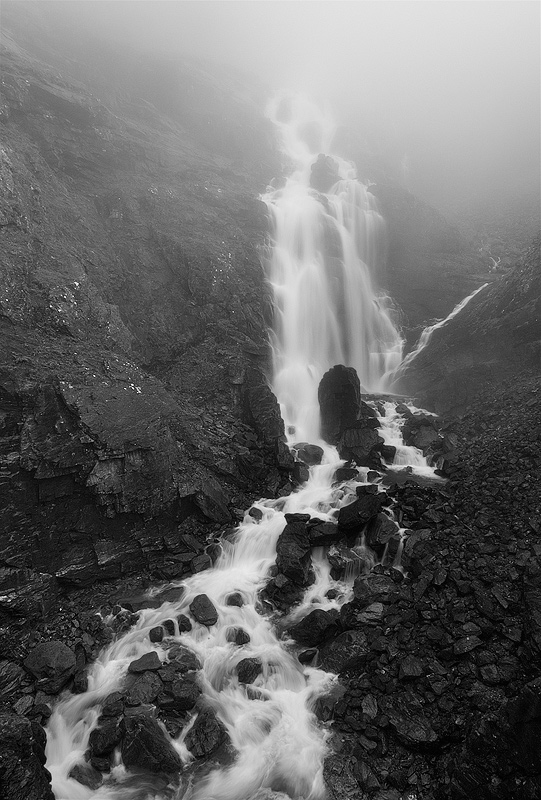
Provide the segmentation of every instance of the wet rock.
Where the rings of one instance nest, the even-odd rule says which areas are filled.
[[[175,625],[173,620],[170,619],[163,621],[162,626],[164,630],[167,635],[172,636],[175,634]]]
[[[343,537],[343,533],[339,530],[337,524],[330,522],[317,522],[313,524],[311,522],[308,527],[309,537],[310,543],[312,547],[319,547],[329,545],[339,541]]]
[[[117,601],[120,606],[133,613],[136,613],[141,610],[146,609],[155,609],[160,608],[164,601],[163,599],[159,599],[156,597],[147,597],[143,595],[135,595],[137,596],[122,597]]]
[[[164,635],[164,631],[162,626],[157,626],[149,630],[149,637],[150,641],[154,643],[158,643],[162,641]]]
[[[99,771],[89,763],[76,763],[70,771],[68,777],[93,790],[99,789],[103,781],[103,777],[100,771]]]
[[[162,663],[156,651],[152,651],[145,654],[138,659],[131,662],[128,667],[128,672],[134,674],[141,673],[147,671],[154,671],[160,669]]]
[[[338,165],[336,161],[330,156],[320,153],[311,168],[310,182],[310,186],[320,192],[327,193],[331,188],[340,178]]]
[[[155,718],[147,713],[142,713],[124,717],[122,724],[122,733],[121,754],[124,765],[128,768],[144,769],[154,773],[164,772],[170,774],[178,774],[183,767],[180,757],[167,739],[162,729]]]
[[[400,662],[399,677],[401,679],[416,678],[424,674],[425,670],[425,666],[421,660],[412,655],[408,655]]]
[[[300,587],[306,587],[312,581],[311,558],[311,549],[310,536],[305,522],[297,521],[288,522],[278,540],[276,548],[276,566],[280,573]]]
[[[188,617],[184,614],[180,614],[177,618],[177,622],[179,629],[179,633],[188,632],[192,630],[192,624]]]
[[[38,644],[24,661],[25,668],[38,679],[40,689],[52,694],[58,693],[71,677],[76,673],[76,660],[74,652],[61,641],[54,640]]]
[[[262,672],[262,663],[260,659],[256,658],[244,658],[237,665],[236,670],[239,682],[243,684],[250,684],[254,682],[259,674]]]
[[[152,703],[163,688],[162,682],[155,672],[146,672],[139,676],[128,689],[125,694],[125,701],[128,706],[133,706]]]
[[[324,453],[323,449],[316,445],[310,444],[306,442],[301,442],[293,445],[292,449],[296,455],[297,459],[302,462],[308,467],[320,464]]]
[[[201,694],[201,690],[193,678],[188,674],[187,676],[177,677],[169,683],[166,683],[166,690],[158,696],[157,703],[162,710],[184,713],[194,708]]]
[[[201,664],[197,655],[191,649],[178,645],[174,645],[168,652],[167,658],[169,662],[167,666],[173,668],[175,671],[180,672],[194,671],[201,668]]]
[[[320,664],[323,669],[339,674],[351,670],[362,670],[365,665],[370,654],[370,648],[365,632],[349,630],[343,633],[333,640],[324,645],[320,650]]]
[[[383,555],[386,546],[392,538],[398,537],[398,526],[387,514],[380,512],[368,522],[366,533],[366,542],[369,547],[381,557]]]
[[[248,633],[242,628],[232,627],[227,630],[226,636],[226,640],[239,646],[241,646],[250,642],[250,637]]]
[[[331,444],[337,444],[343,431],[348,428],[353,426],[359,416],[361,405],[361,396],[359,379],[354,368],[338,365],[333,367],[323,375],[318,388],[318,399],[320,407],[322,438]]]
[[[120,692],[114,692],[106,697],[102,709],[102,717],[117,717],[124,711],[124,695]]]
[[[425,745],[435,743],[438,737],[424,713],[422,705],[414,695],[410,694],[394,698],[386,699],[382,701],[383,710],[400,739],[407,745]]]
[[[340,530],[348,534],[352,534],[361,531],[366,524],[379,513],[382,502],[380,498],[376,495],[365,495],[360,497],[352,503],[341,508],[338,515],[338,526]]]
[[[107,719],[90,733],[89,742],[89,746],[93,755],[99,757],[108,755],[113,751],[120,741],[121,736],[119,727],[116,720],[111,720]]]
[[[334,477],[336,482],[343,482],[353,480],[358,477],[358,470],[353,467],[344,466],[337,469]]]
[[[204,758],[213,754],[228,739],[226,729],[210,709],[203,709],[198,715],[196,720],[186,737],[185,742],[186,746],[195,758]]]
[[[372,573],[367,575],[362,575],[357,578],[354,583],[354,599],[353,604],[359,609],[367,606],[372,603],[377,602],[388,604],[397,600],[400,595],[400,587],[393,580],[391,576],[384,574],[376,574]]]
[[[192,615],[197,622],[208,627],[215,625],[218,619],[218,613],[214,605],[207,595],[201,594],[195,597],[190,604],[189,608]]]
[[[44,768],[45,758],[44,752],[45,738],[43,730],[40,726],[14,714],[4,713],[0,715],[0,796],[10,800],[55,800],[50,783],[50,773]]]
[[[352,460],[360,466],[378,467],[379,463],[376,456],[372,457],[372,452],[378,449],[378,445],[381,444],[381,438],[370,422],[368,427],[365,422],[358,422],[355,427],[350,427],[344,430],[340,438],[338,445],[339,454],[342,458],[346,458]]]
[[[233,592],[227,596],[225,603],[226,605],[233,606],[242,607],[244,604],[244,600],[242,594],[239,592]]]
[[[9,702],[17,696],[21,690],[23,685],[28,681],[28,674],[17,664],[11,661],[5,660],[0,660],[0,695],[5,702]]]
[[[327,611],[316,609],[304,617],[301,621],[289,628],[289,633],[298,643],[308,646],[317,646],[335,634],[340,630],[339,617],[339,612],[335,610]]]
[[[350,580],[367,570],[372,566],[372,556],[362,548],[351,548],[347,547],[342,544],[332,544],[327,553],[327,558],[331,566],[330,576],[335,580]]]
[[[293,466],[291,474],[291,479],[293,483],[297,485],[301,485],[309,480],[309,468],[305,466],[302,462],[296,461]]]

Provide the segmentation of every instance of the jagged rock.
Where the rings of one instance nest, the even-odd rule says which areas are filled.
[[[330,611],[326,611],[319,609],[315,609],[304,617],[301,621],[289,628],[290,635],[299,643],[308,646],[315,646],[320,644],[335,634],[340,630],[339,619],[339,612],[335,610]]]
[[[114,692],[106,697],[104,701],[101,713],[102,717],[117,717],[124,711],[124,695],[120,692]]]
[[[372,563],[371,557],[359,548],[350,548],[340,544],[336,545],[334,544],[328,549],[327,558],[331,566],[331,577],[335,580],[349,580],[369,569]]]
[[[374,461],[373,451],[378,450],[381,443],[381,438],[375,429],[371,426],[367,427],[364,423],[358,423],[355,427],[351,427],[344,429],[338,443],[338,448],[340,456],[349,460],[353,460],[358,466],[377,466]]]
[[[183,713],[191,710],[196,704],[201,694],[201,690],[195,681],[188,675],[176,678],[170,683],[166,683],[166,691],[162,693],[158,696],[157,703],[162,710]]]
[[[167,739],[157,720],[147,712],[124,717],[121,727],[122,733],[121,754],[124,765],[128,768],[144,769],[154,773],[163,772],[169,774],[177,774],[183,769],[182,760]]]
[[[76,660],[74,652],[61,641],[54,640],[39,644],[34,648],[24,661],[24,667],[36,677],[42,690],[52,694],[57,694],[70,678],[76,673]]]
[[[167,667],[173,668],[177,672],[185,672],[198,670],[201,666],[198,656],[191,650],[180,645],[174,645],[168,652],[168,662]]]
[[[142,673],[128,689],[125,694],[125,701],[128,706],[133,706],[152,703],[163,688],[162,682],[156,673],[151,671]]]
[[[195,597],[190,604],[189,608],[192,615],[197,622],[208,627],[215,625],[218,619],[218,612],[210,599],[204,594],[200,594]]]
[[[297,459],[304,463],[307,467],[320,464],[324,453],[323,449],[316,445],[310,444],[306,442],[301,442],[293,445],[293,449],[296,455]]]
[[[28,675],[19,665],[7,660],[0,660],[0,696],[7,702],[12,701],[14,697],[18,696],[21,689],[24,684],[28,679]]]
[[[386,699],[382,701],[384,712],[388,718],[391,725],[395,730],[399,738],[408,745],[424,745],[436,742],[438,737],[424,713],[423,707],[419,701],[412,693],[395,698]]]
[[[366,635],[361,631],[355,631],[349,630],[339,635],[337,638],[330,641],[320,649],[320,662],[322,669],[339,674],[351,670],[362,670],[366,663],[367,659],[370,654],[370,648]]]
[[[54,795],[51,788],[49,772],[44,768],[45,758],[45,735],[41,726],[15,714],[3,713],[0,717],[0,796],[10,800],[54,800]]]
[[[160,669],[162,665],[162,663],[156,651],[152,651],[145,654],[138,659],[131,662],[128,667],[128,672],[136,674],[150,670],[154,671]]]
[[[89,763],[76,763],[70,771],[68,777],[78,782],[94,791],[100,787],[103,781],[103,777],[101,773]]]
[[[237,665],[236,670],[239,682],[243,684],[250,684],[254,682],[257,677],[262,671],[262,661],[258,658],[244,658]]]
[[[108,755],[113,751],[120,741],[121,736],[118,724],[115,719],[107,719],[90,733],[89,742],[89,746],[93,755],[99,757]]]
[[[198,715],[196,720],[186,737],[185,742],[186,746],[195,758],[202,758],[210,756],[219,747],[227,740],[227,733],[225,728],[210,709],[203,709]]]
[[[311,575],[311,546],[309,532],[304,521],[288,521],[278,540],[276,548],[276,566],[280,573],[300,587],[309,586]]]
[[[378,556],[382,556],[386,546],[393,537],[398,537],[398,525],[384,513],[380,512],[377,516],[371,519],[367,526],[366,533],[366,542],[369,548],[375,551]]]
[[[232,627],[228,629],[226,636],[226,640],[235,644],[241,646],[250,642],[250,635],[242,628]]]
[[[331,522],[315,522],[313,525],[311,521],[308,527],[309,538],[312,547],[318,547],[332,544],[339,541],[343,537],[343,533],[338,528],[336,524]]]
[[[355,368],[336,365],[324,374],[318,387],[318,397],[320,408],[322,437],[331,444],[337,444],[343,431],[348,428],[353,426],[359,416],[361,399],[360,384]]]
[[[399,587],[390,576],[383,574],[373,574],[359,576],[354,583],[354,605],[358,608],[363,608],[374,602],[390,603],[396,600],[400,595],[400,591]]]
[[[381,498],[377,495],[365,495],[360,497],[352,503],[339,509],[338,520],[338,528],[349,534],[361,531],[365,524],[375,517],[379,513],[382,503]]]

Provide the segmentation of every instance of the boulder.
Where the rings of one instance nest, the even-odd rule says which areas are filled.
[[[121,736],[119,727],[115,719],[105,719],[98,727],[91,731],[89,739],[89,746],[93,756],[101,757],[109,755],[115,748],[118,744]]]
[[[260,659],[256,658],[245,658],[238,663],[236,669],[239,683],[246,684],[250,684],[254,682],[257,677],[262,671],[262,663]]]
[[[319,446],[305,442],[301,442],[293,445],[292,449],[296,455],[297,459],[302,462],[308,467],[320,464],[324,453],[323,449]]]
[[[408,746],[421,746],[435,743],[438,737],[424,713],[423,707],[415,695],[411,693],[395,698],[382,699],[381,703],[383,710],[399,739]]]
[[[326,611],[319,609],[315,609],[304,617],[302,620],[289,628],[289,634],[298,642],[309,647],[318,645],[334,635],[340,630],[339,614],[337,610]]]
[[[226,599],[225,604],[229,606],[233,606],[242,607],[244,604],[244,600],[242,594],[239,592],[234,592],[229,594]]]
[[[141,673],[147,671],[154,671],[160,669],[162,665],[162,663],[156,651],[152,651],[145,654],[138,659],[131,662],[128,667],[128,672],[134,674]]]
[[[277,542],[276,553],[276,566],[280,573],[300,587],[304,587],[310,584],[312,575],[311,562],[311,549],[310,534],[304,521],[293,521],[287,523]]]
[[[150,641],[154,643],[158,643],[163,640],[164,632],[162,625],[151,628],[149,632],[149,637]]]
[[[318,388],[318,399],[320,407],[322,437],[331,444],[338,444],[341,435],[344,430],[353,426],[359,416],[361,405],[361,395],[359,378],[354,368],[341,365],[335,365],[323,375]]]
[[[192,626],[191,622],[187,616],[181,613],[177,618],[177,622],[179,629],[179,633],[188,632],[192,630]]]
[[[164,772],[168,774],[179,773],[183,767],[181,758],[171,744],[159,723],[150,713],[141,713],[124,717],[121,727],[122,733],[121,754],[124,765],[128,768],[144,769],[154,773]]]
[[[23,662],[26,669],[38,679],[40,688],[44,691],[51,694],[57,694],[67,682],[76,672],[76,656],[62,641],[52,640],[37,645]]]
[[[189,608],[192,615],[197,622],[208,627],[215,625],[218,619],[218,613],[214,605],[207,595],[203,594],[195,596],[190,604]]]
[[[351,534],[360,532],[366,524],[378,514],[381,508],[382,501],[377,494],[368,494],[360,497],[352,503],[341,508],[338,515],[338,526],[344,533]]]
[[[138,677],[125,693],[125,701],[128,706],[133,706],[152,703],[158,695],[163,690],[163,684],[156,672],[147,671]]]
[[[349,460],[353,460],[358,466],[374,466],[372,454],[374,450],[378,450],[382,440],[376,430],[372,427],[360,423],[353,427],[343,430],[338,443],[338,448],[340,456]]]
[[[41,726],[15,714],[3,713],[0,717],[0,797],[12,800],[55,800],[50,783],[50,774],[45,768],[45,734]]]
[[[248,633],[242,628],[232,627],[227,630],[226,636],[226,640],[237,645],[241,646],[250,642],[250,637]]]
[[[332,187],[336,183],[340,180],[338,163],[330,156],[320,153],[311,168],[310,182],[310,186],[320,192],[327,193]]]
[[[164,711],[172,711],[182,713],[189,711],[194,708],[201,694],[201,690],[195,681],[189,676],[179,676],[170,683],[166,683],[166,690],[158,696],[157,703]]]
[[[320,650],[320,666],[325,670],[339,674],[353,669],[363,670],[371,651],[365,634],[361,631],[354,631],[350,630],[341,634],[336,638],[325,644]]]
[[[332,544],[340,540],[343,536],[343,532],[339,530],[336,524],[332,522],[325,522],[317,521],[313,524],[311,523],[308,527],[309,537],[310,543],[312,547],[318,547]]]
[[[399,530],[398,525],[383,512],[380,512],[368,522],[366,533],[366,543],[380,558],[383,554],[386,546],[391,539],[399,536],[398,532]]]
[[[79,782],[83,785],[94,791],[101,786],[103,779],[101,772],[99,771],[89,763],[77,763],[70,771],[68,777]]]
[[[186,746],[191,753],[196,758],[202,758],[210,756],[219,747],[227,740],[227,733],[225,728],[210,709],[203,709],[198,715],[193,725],[187,735],[185,741]]]

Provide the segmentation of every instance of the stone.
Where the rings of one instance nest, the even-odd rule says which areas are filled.
[[[194,708],[201,694],[201,690],[195,681],[188,676],[179,676],[167,685],[166,691],[159,695],[157,701],[158,706],[166,711],[173,711],[181,713],[187,712]]]
[[[23,662],[26,669],[38,679],[40,688],[51,694],[57,694],[75,673],[76,669],[76,656],[62,641],[52,640],[37,645]]]
[[[103,781],[103,777],[101,773],[89,763],[78,763],[73,766],[68,775],[68,777],[73,779],[85,786],[94,791],[100,787]]]
[[[154,671],[160,669],[162,663],[156,651],[152,651],[145,654],[138,659],[131,662],[128,667],[128,672],[134,674],[144,672],[150,670]]]
[[[415,678],[420,677],[426,671],[423,662],[419,659],[412,655],[408,655],[400,661],[399,676],[400,679]]]
[[[170,619],[163,621],[162,626],[165,632],[168,636],[174,636],[175,634],[175,624],[173,620],[171,619]]]
[[[310,536],[305,522],[299,521],[288,521],[277,542],[276,551],[276,566],[281,574],[300,587],[305,587],[309,585],[312,579],[311,558],[311,549]]]
[[[365,632],[349,630],[343,633],[320,648],[320,664],[323,669],[339,674],[352,670],[362,670],[366,663],[371,651]]]
[[[167,739],[162,729],[155,718],[146,712],[125,717],[122,721],[122,733],[121,754],[124,765],[128,768],[143,769],[153,773],[177,774],[183,770],[182,759]]]
[[[258,658],[244,658],[237,665],[236,670],[239,682],[243,684],[250,684],[254,682],[257,677],[262,671],[262,661]]]
[[[197,622],[208,627],[215,625],[218,620],[218,613],[214,605],[207,595],[203,594],[199,594],[191,601],[189,608],[192,615]]]
[[[125,703],[130,706],[152,703],[163,688],[163,683],[155,672],[144,672],[140,677],[138,677],[135,681],[128,689],[125,694]]]
[[[150,629],[149,634],[149,638],[152,643],[160,643],[163,639],[164,631],[162,625]]]
[[[361,531],[365,525],[379,513],[382,503],[380,498],[376,495],[364,495],[348,505],[340,508],[337,520],[339,529],[348,534],[356,533]]]
[[[94,756],[100,757],[109,755],[113,751],[120,741],[120,731],[116,720],[111,720],[107,719],[91,732],[89,739],[89,746]]]
[[[397,600],[400,595],[400,587],[393,580],[391,576],[384,574],[377,574],[371,573],[367,575],[362,575],[356,578],[354,584],[354,603],[357,608],[365,607],[374,602],[377,602],[389,604]]]
[[[118,717],[124,711],[124,695],[120,692],[114,692],[107,696],[104,700],[101,713],[103,717]]]
[[[314,524],[309,524],[308,529],[309,535],[309,539],[311,547],[319,547],[329,545],[339,541],[343,538],[343,534],[335,523],[329,522],[317,522]]]
[[[239,646],[241,646],[250,642],[250,637],[248,633],[242,628],[232,627],[227,630],[226,636],[226,641],[233,643]]]
[[[340,180],[338,163],[330,156],[320,153],[316,161],[312,164],[310,178],[310,186],[320,192],[327,193],[336,182]]]
[[[188,632],[192,630],[192,624],[188,617],[184,614],[180,614],[177,618],[177,622],[179,629],[179,633]]]
[[[50,773],[44,768],[45,758],[45,735],[41,726],[15,714],[7,713],[0,713],[0,797],[12,800],[55,800],[50,783]]]
[[[226,729],[211,710],[207,708],[200,711],[193,725],[187,735],[185,741],[186,746],[191,753],[196,758],[206,758],[213,754],[228,739]]]
[[[391,725],[395,730],[399,738],[407,745],[424,745],[436,742],[438,737],[424,713],[423,707],[415,696],[410,693],[396,698],[389,698],[382,701],[382,708]]]
[[[301,442],[293,445],[292,449],[295,454],[297,459],[302,462],[308,467],[321,464],[324,453],[323,449],[317,445],[310,444],[306,442]]]
[[[199,658],[192,650],[181,645],[176,645],[169,649],[167,656],[168,660],[168,665],[174,668],[178,672],[194,671],[200,669],[201,665]]]
[[[321,418],[321,434],[323,439],[331,444],[337,445],[343,431],[347,428],[352,427],[357,420],[360,412],[361,396],[359,379],[354,368],[341,365],[336,365],[326,372],[321,379],[318,389],[318,396]]]
[[[244,600],[242,594],[239,592],[234,592],[230,594],[226,597],[225,605],[232,606],[242,607],[244,604]]]
[[[317,646],[340,631],[339,612],[335,610],[330,611],[326,611],[319,609],[315,609],[308,614],[299,622],[289,628],[289,633],[298,643],[308,646]]]

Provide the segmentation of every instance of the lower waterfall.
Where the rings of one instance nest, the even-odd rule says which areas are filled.
[[[309,467],[309,479],[288,497],[256,501],[234,533],[221,541],[221,553],[211,569],[169,584],[167,588],[183,587],[183,595],[156,608],[142,609],[134,626],[104,649],[89,671],[87,692],[75,696],[65,692],[54,709],[47,728],[47,762],[57,800],[271,800],[323,800],[326,794],[323,770],[330,732],[329,724],[320,724],[315,712],[316,702],[338,682],[336,676],[319,668],[315,659],[299,661],[299,646],[283,631],[313,609],[338,609],[352,597],[354,578],[377,561],[360,537],[353,550],[359,556],[358,568],[333,579],[323,547],[312,551],[315,579],[297,606],[278,619],[260,599],[276,557],[277,542],[286,525],[286,514],[301,514],[334,524],[340,509],[356,500],[356,487],[375,482],[367,467],[359,467],[354,480],[335,481],[336,470],[345,464],[335,448],[320,440],[317,389],[324,371],[336,364],[354,366],[366,391],[382,392],[401,359],[402,341],[393,321],[390,302],[377,288],[377,270],[381,255],[383,221],[367,188],[356,181],[350,165],[334,156],[338,179],[323,190],[310,188],[311,171],[321,152],[328,152],[331,126],[315,108],[302,100],[282,98],[271,104],[269,113],[281,132],[286,152],[294,164],[294,172],[283,188],[270,190],[265,197],[275,227],[266,266],[275,297],[276,319],[273,336],[274,369],[272,386],[282,408],[289,442],[303,440],[322,446],[322,464]],[[130,664],[152,652],[165,668],[179,644],[196,657],[193,673],[200,699],[184,717],[179,731],[173,735],[158,721],[180,762],[179,780],[168,784],[124,768],[119,746],[100,786],[88,788],[70,775],[76,764],[84,764],[91,732],[99,726],[101,711],[112,694],[123,690]],[[221,762],[201,767],[189,747],[190,730],[209,708],[225,729],[230,743],[229,756]],[[385,442],[397,448],[393,469],[410,468],[423,474],[434,474],[419,450],[404,445],[400,432],[400,417],[392,401],[372,405]],[[216,620],[209,625],[196,621],[190,607],[203,594],[215,608]],[[239,664],[249,658],[258,666],[249,680],[239,680]],[[168,621],[169,633],[161,642],[150,641],[150,630]],[[191,629],[181,628],[178,615],[190,616]],[[400,548],[390,563],[400,568]]]

